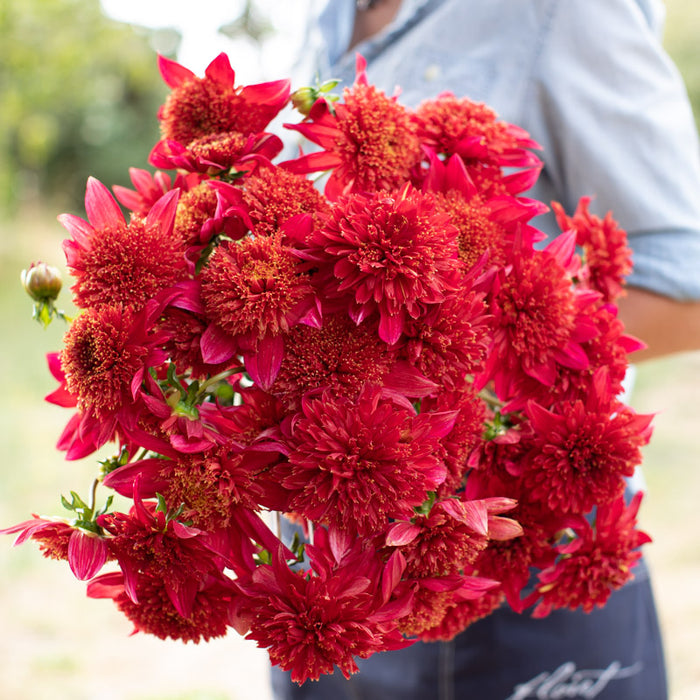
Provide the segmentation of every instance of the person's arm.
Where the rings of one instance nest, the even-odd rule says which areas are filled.
[[[700,350],[700,301],[681,302],[637,287],[628,287],[626,295],[618,300],[619,316],[625,325],[626,332],[641,340],[647,345],[646,349],[633,353],[630,358],[633,363],[680,352]]]

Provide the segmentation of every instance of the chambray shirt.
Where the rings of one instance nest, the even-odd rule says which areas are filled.
[[[556,199],[571,213],[581,195],[593,196],[592,210],[603,216],[609,209],[628,232],[635,264],[629,283],[681,300],[700,299],[700,162],[696,130],[682,78],[660,44],[664,10],[661,0],[404,0],[396,18],[383,32],[348,51],[355,10],[355,0],[315,0],[315,16],[305,41],[308,72],[312,67],[324,78],[340,78],[346,86],[353,83],[356,51],[368,59],[368,80],[391,95],[399,85],[401,103],[411,107],[446,90],[490,105],[502,118],[526,129],[543,147],[544,171],[531,195],[547,203]],[[535,222],[545,231],[554,232],[550,216]]]

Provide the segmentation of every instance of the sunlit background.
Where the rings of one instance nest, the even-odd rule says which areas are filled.
[[[92,459],[67,464],[53,447],[68,415],[41,400],[54,386],[44,364],[45,353],[59,348],[63,328],[57,323],[45,331],[31,320],[31,308],[19,285],[19,271],[37,258],[61,267],[63,230],[55,215],[66,210],[81,215],[86,177],[93,175],[107,184],[129,185],[128,167],[147,167],[147,155],[158,137],[156,111],[167,91],[156,69],[156,51],[178,60],[199,74],[219,51],[228,51],[240,84],[289,76],[301,51],[303,18],[310,0],[189,0],[20,0],[0,0],[0,345],[2,400],[0,404],[0,528],[27,518],[31,512],[61,514],[59,494],[87,490],[97,466]],[[66,565],[43,559],[31,544],[12,550],[10,537],[0,540],[0,698],[27,700],[268,700],[266,655],[236,636],[197,646],[156,640],[143,635],[129,636],[131,625],[106,601],[88,600]],[[641,365],[633,404],[641,412],[658,412],[655,436],[645,455],[648,493],[642,508],[642,525],[656,540],[646,549],[655,578],[671,676],[672,700],[696,700],[700,695],[700,597],[700,564],[698,499],[700,494],[700,354],[694,353]],[[700,116],[700,4],[695,0],[668,0],[667,47],[686,79],[696,112]]]

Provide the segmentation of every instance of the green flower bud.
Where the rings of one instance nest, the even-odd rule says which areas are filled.
[[[291,96],[292,103],[295,109],[305,116],[308,116],[314,103],[319,96],[319,91],[312,87],[302,87],[293,92]]]
[[[21,281],[25,290],[34,301],[41,302],[52,301],[56,300],[62,287],[62,281],[59,269],[41,262],[36,263],[32,263],[28,269],[21,272]]]

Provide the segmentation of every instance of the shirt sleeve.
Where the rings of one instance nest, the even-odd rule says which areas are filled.
[[[602,216],[609,210],[628,232],[635,267],[628,283],[680,300],[700,299],[700,162],[697,133],[685,87],[677,69],[663,49],[649,17],[655,0],[569,0],[557,3],[536,65],[531,97],[526,107],[530,132],[544,146],[546,179],[566,209],[571,212],[582,195],[594,196],[593,209]]]

